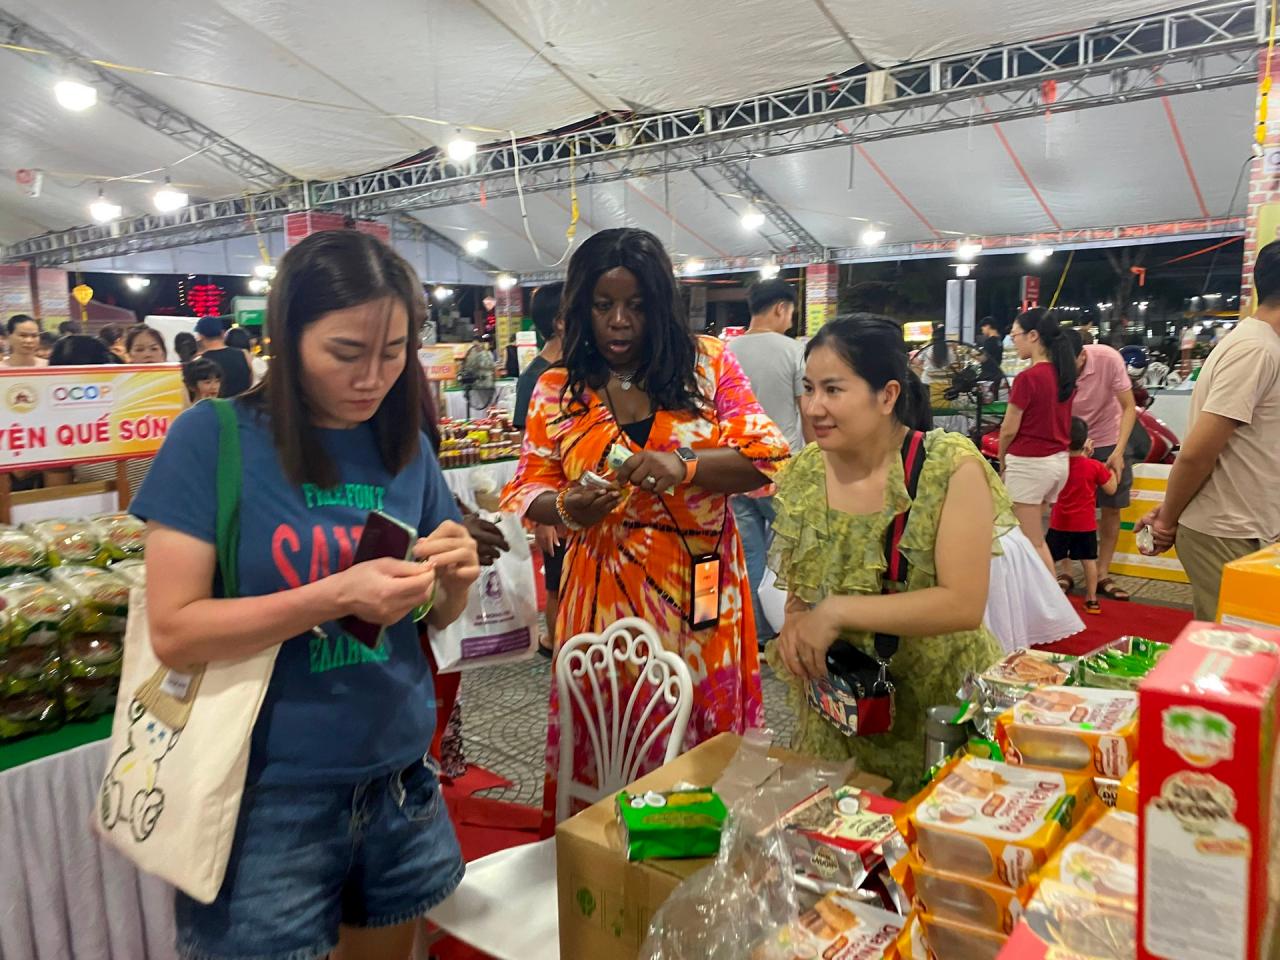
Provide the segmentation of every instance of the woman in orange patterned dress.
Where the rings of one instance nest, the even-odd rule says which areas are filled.
[[[655,236],[637,229],[609,229],[591,236],[571,258],[564,296],[565,360],[542,375],[527,414],[525,444],[517,473],[505,491],[504,506],[532,522],[569,528],[557,632],[561,642],[586,631],[600,632],[622,617],[637,616],[654,625],[665,647],[681,656],[692,673],[695,699],[683,749],[726,731],[738,732],[764,724],[756,636],[743,552],[728,497],[765,486],[789,455],[786,440],[760,407],[736,361],[718,340],[692,336],[667,254]],[[702,630],[691,627],[690,584],[693,557],[711,554],[720,557],[719,622]],[[553,827],[559,748],[559,703],[553,683],[548,735],[544,825]],[[575,728],[574,779],[596,783],[595,761],[583,731]],[[614,482],[608,490],[580,483],[588,470]],[[658,767],[663,753],[660,741],[645,759],[642,772]]]

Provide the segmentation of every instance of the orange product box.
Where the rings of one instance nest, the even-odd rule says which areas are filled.
[[[1079,890],[1091,897],[1108,899],[1126,903],[1130,910],[1136,910],[1138,886],[1137,854],[1138,836],[1138,819],[1136,815],[1109,809],[1100,803],[1090,805],[1063,843],[1036,877],[1037,884],[1053,881]]]
[[[1139,688],[1141,712],[1139,803],[1140,819],[1139,960],[1266,960],[1280,954],[1276,928],[1280,915],[1280,751],[1276,750],[1280,715],[1280,632],[1192,622]]]
[[[1138,814],[1139,765],[1136,761],[1121,781],[1117,795],[1116,807],[1123,812]]]
[[[1020,767],[970,756],[957,756],[945,764],[931,785],[893,814],[900,832],[922,862],[938,870],[1016,889],[1026,884],[1034,871],[1044,864],[1072,826],[1078,807],[1094,796],[1092,780],[1051,771]]]
[[[1077,887],[1048,880],[1043,883],[1027,907],[1023,918],[1010,936],[997,960],[1134,960],[1137,936],[1136,916],[1131,904],[1092,896]]]
[[[1004,935],[1010,932],[1022,914],[1024,900],[1030,896],[1030,886],[1019,890],[942,871],[922,863],[913,853],[894,864],[891,873],[917,909],[939,919],[953,921]]]
[[[933,916],[916,909],[908,918],[897,943],[898,957],[902,960],[997,960],[1007,939],[1006,935]]]
[[[1064,771],[1069,773],[1113,779],[1121,778],[1132,763],[1137,739],[1137,696],[1133,692],[1079,687],[1046,687],[1032,692],[1022,701],[1004,712],[997,721],[996,737],[1009,763]]]
[[[1248,556],[1227,564],[1224,568],[1216,620],[1224,624],[1273,630],[1280,629],[1280,603],[1277,599],[1280,594],[1280,543],[1276,543]]]

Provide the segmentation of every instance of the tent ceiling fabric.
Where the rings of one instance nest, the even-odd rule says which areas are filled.
[[[453,130],[406,117],[424,116],[528,135],[559,128],[609,110],[682,108],[776,90],[850,69],[864,56],[879,66],[1024,40],[1179,6],[1166,0],[794,0],[783,8],[764,0],[656,0],[648,4],[604,0],[376,0],[356,7],[341,0],[173,0],[161,13],[150,0],[3,0],[5,10],[89,56],[205,80],[205,84],[125,72],[121,76],[299,178],[328,178],[377,169],[447,140]],[[122,176],[177,162],[190,151],[104,103],[83,114],[65,113],[52,102],[52,71],[12,53],[0,52],[0,84],[6,92],[0,152],[7,184],[0,192],[0,242],[83,223],[96,186],[85,178]],[[1006,133],[1058,220],[1074,226],[1200,215],[1158,100],[1006,124]],[[867,150],[939,231],[1011,232],[1049,225],[989,126],[870,144]],[[931,235],[860,157],[849,192],[847,148],[755,161],[750,173],[826,245],[854,243],[862,217],[885,224],[897,240]],[[624,222],[647,226],[683,254],[710,256],[768,251],[764,239],[742,234],[733,211],[688,173],[584,188],[580,233]],[[1210,212],[1223,213],[1250,130],[1253,92],[1246,87],[1177,98],[1173,103]],[[418,212],[420,219],[458,240],[479,232],[491,241],[486,259],[513,270],[545,270],[526,242],[515,200]],[[548,262],[563,253],[568,201],[563,193],[528,197],[531,224]],[[193,196],[220,197],[246,190],[246,184],[202,156],[171,169]],[[154,185],[114,183],[108,191],[130,214],[145,211]],[[20,166],[50,171],[38,201],[19,196],[11,176]],[[709,167],[702,174],[726,195],[735,191]],[[1240,158],[1224,155],[1220,145],[1240,142]]]

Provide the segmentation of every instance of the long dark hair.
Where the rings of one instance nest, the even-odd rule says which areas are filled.
[[[901,388],[893,410],[895,420],[911,429],[925,431],[932,428],[932,410],[928,391],[909,366],[908,356],[901,325],[889,317],[867,313],[846,314],[820,328],[806,348],[806,360],[818,347],[825,347],[836,352],[847,365],[875,391],[882,391],[890,381],[897,381]]]
[[[194,335],[188,331],[179,331],[174,338],[174,352],[180,362],[186,363],[194,358],[198,350],[198,343]]]
[[[55,344],[49,358],[49,366],[88,365],[104,365],[118,362],[103,342],[96,337],[80,334],[61,337]]]
[[[370,421],[385,469],[399,474],[419,453],[422,421],[421,380],[414,348],[427,311],[421,285],[411,266],[380,239],[354,230],[340,229],[314,233],[290,249],[282,258],[268,298],[266,333],[272,343],[272,362],[263,381],[245,397],[268,416],[274,443],[284,472],[293,482],[332,486],[338,482],[338,472],[320,442],[306,404],[299,342],[305,329],[324,314],[388,298],[399,302],[409,315],[405,366]]]
[[[671,261],[658,238],[645,230],[626,228],[602,230],[588,238],[573,255],[569,263],[562,304],[565,326],[564,364],[569,372],[562,398],[570,397],[570,407],[585,409],[587,388],[598,390],[607,384],[611,372],[595,341],[592,320],[592,299],[599,276],[620,266],[635,275],[642,296],[645,321],[641,356],[636,378],[658,409],[701,413],[710,402],[700,391],[696,377],[697,344],[688,324],[686,312],[675,281]]]
[[[1075,356],[1070,343],[1057,316],[1044,308],[1037,307],[1020,314],[1015,320],[1025,333],[1037,332],[1057,375],[1058,385],[1058,402],[1065,402],[1074,394],[1077,377]]]

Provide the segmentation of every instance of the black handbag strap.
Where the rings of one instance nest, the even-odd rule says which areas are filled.
[[[887,566],[882,582],[882,594],[893,593],[907,581],[910,563],[900,550],[900,543],[912,509],[908,508],[893,519],[886,530],[884,546]],[[919,480],[925,460],[925,433],[913,430],[906,433],[901,452],[906,489],[912,501],[916,498]],[[876,633],[874,640],[875,650],[879,660],[888,662],[896,653],[901,639],[894,635]]]

